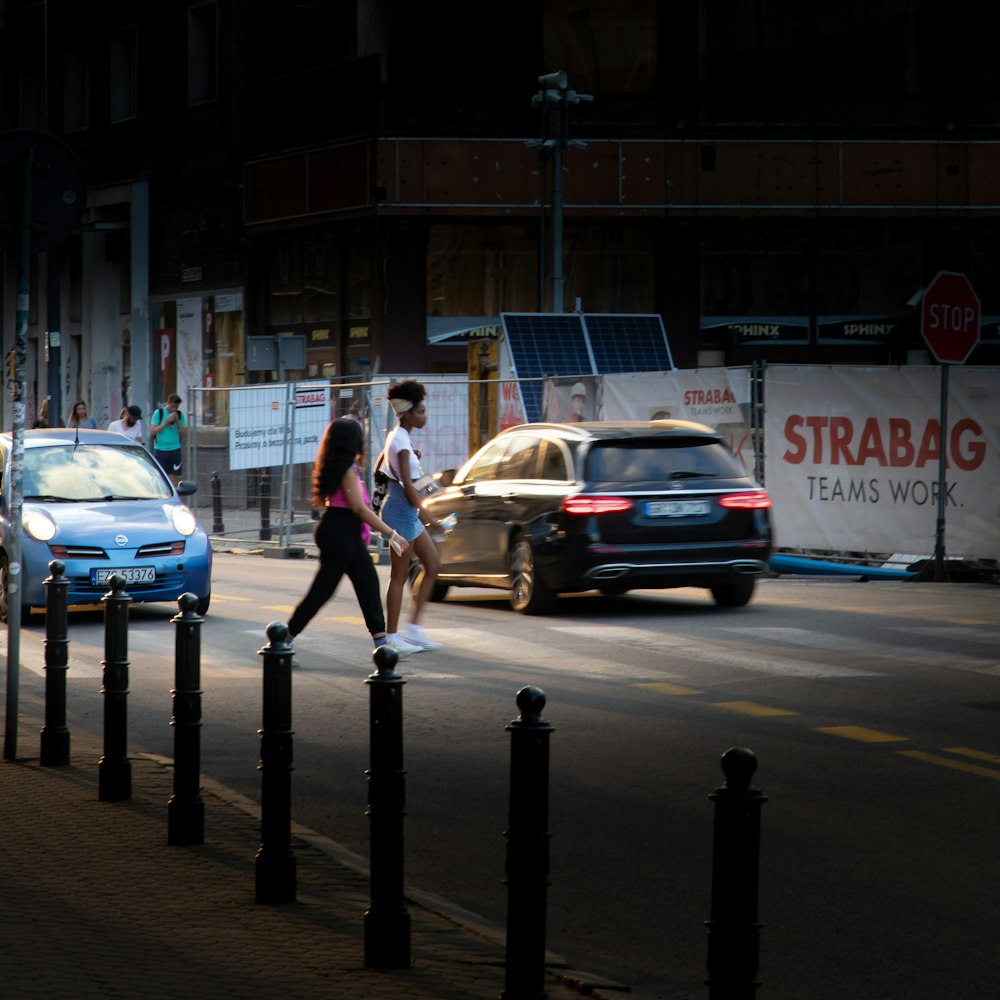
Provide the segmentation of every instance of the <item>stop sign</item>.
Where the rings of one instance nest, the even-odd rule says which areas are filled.
[[[941,271],[935,277],[926,290],[921,305],[921,333],[937,361],[943,364],[963,364],[980,340],[980,302],[965,274]]]

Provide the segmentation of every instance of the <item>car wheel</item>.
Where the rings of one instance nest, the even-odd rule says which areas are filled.
[[[755,577],[745,577],[732,584],[717,585],[710,588],[712,596],[717,605],[721,607],[743,607],[750,601],[755,589]]]
[[[196,614],[199,616],[204,616],[209,610],[211,599],[211,593],[199,598],[196,608]]]
[[[555,602],[555,594],[539,578],[532,548],[528,539],[520,535],[515,541],[509,557],[509,572],[511,587],[510,603],[514,610],[529,615],[543,614],[552,609]]]
[[[8,586],[9,578],[7,553],[0,553],[0,622],[9,624]],[[31,608],[22,604],[20,615],[20,624],[25,627],[31,623]]]

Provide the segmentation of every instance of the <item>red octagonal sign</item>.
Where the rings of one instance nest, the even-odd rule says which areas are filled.
[[[941,271],[935,277],[926,290],[921,305],[921,333],[938,362],[945,364],[963,364],[978,343],[980,336],[980,302],[965,274]]]

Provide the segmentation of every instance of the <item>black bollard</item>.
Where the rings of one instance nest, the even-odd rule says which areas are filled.
[[[260,487],[260,512],[261,522],[259,533],[259,540],[270,540],[271,536],[270,517],[270,502],[271,494],[270,469],[265,469],[261,476]]]
[[[293,754],[291,663],[293,651],[286,624],[272,621],[265,629],[269,643],[258,651],[263,659],[263,722],[260,731],[260,761],[258,767],[262,776],[261,815],[261,845],[255,857],[256,899],[258,903],[280,904],[296,902],[296,859],[291,846],[291,777]]]
[[[211,486],[213,513],[213,535],[224,535],[224,528],[222,508],[221,479],[217,471],[213,471],[211,478]]]
[[[200,739],[202,700],[200,685],[200,632],[203,619],[196,612],[198,597],[192,593],[184,593],[178,600],[179,613],[171,620],[175,625],[175,687],[173,691],[174,760],[173,793],[168,802],[168,845],[204,844],[204,803],[200,794]]]
[[[749,749],[734,747],[722,754],[721,765],[727,781],[708,796],[715,803],[711,908],[711,917],[708,921],[708,978],[709,1000],[753,1000],[758,985],[759,957],[758,889],[761,806],[768,800],[759,790],[750,784],[757,767],[756,756]]]
[[[66,724],[68,648],[68,619],[67,604],[69,584],[64,575],[65,565],[62,561],[54,560],[49,563],[50,575],[44,582],[46,590],[46,637],[44,645],[45,672],[45,725],[41,732],[40,753],[40,764],[44,766],[62,766],[70,763],[70,734]]]
[[[404,898],[404,859],[403,822],[405,815],[405,771],[403,767],[402,687],[406,681],[394,671],[399,657],[393,649],[384,646],[376,649],[372,655],[377,670],[365,681],[370,687],[370,769],[366,772],[368,779],[368,806],[366,813],[370,818],[371,857],[370,862],[370,904],[364,915],[364,966],[370,968],[405,968],[410,966],[410,917]]]
[[[508,888],[508,907],[504,989],[500,996],[504,1000],[541,1000],[547,996],[544,986],[547,888],[549,884],[548,780],[550,734],[555,730],[541,715],[546,703],[545,693],[536,686],[525,686],[516,693],[516,704],[522,715],[506,727],[511,734],[511,760],[505,884]]]
[[[124,592],[126,580],[122,576],[115,574],[108,580],[111,588],[101,599],[105,607],[105,657],[103,661],[104,725],[104,753],[99,762],[99,799],[104,802],[131,799],[131,765],[127,751],[127,716],[128,670],[127,645],[129,605],[132,598]]]

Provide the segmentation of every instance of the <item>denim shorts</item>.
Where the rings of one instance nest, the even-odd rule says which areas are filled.
[[[380,513],[381,518],[402,537],[409,542],[414,541],[425,530],[417,509],[412,506],[406,496],[402,485],[394,481],[389,483],[389,488]]]

